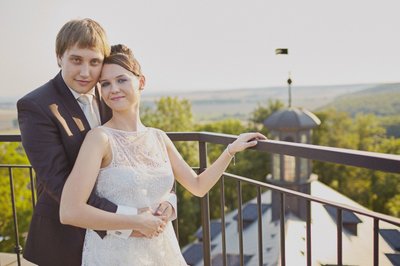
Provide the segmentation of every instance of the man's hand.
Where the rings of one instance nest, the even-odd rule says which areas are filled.
[[[134,230],[132,230],[132,232],[130,236],[131,237],[137,237],[139,238],[146,237],[145,235],[138,231]],[[146,208],[139,208],[138,210],[138,214],[140,214],[144,212],[151,212],[151,209],[148,207],[144,207]]]
[[[167,221],[166,217],[164,216],[157,216],[152,213],[149,211],[145,211],[136,216],[136,219],[138,219],[138,225],[135,231],[138,233],[143,235],[143,237],[150,238],[156,237],[161,233],[164,231]],[[136,233],[132,233],[133,237]]]
[[[160,204],[157,209],[154,213],[154,215],[159,216],[165,216],[169,220],[170,217],[174,214],[174,210],[172,206],[169,202],[165,201],[161,203]]]
[[[168,220],[168,216],[162,214],[162,212],[166,212],[169,213],[168,209],[173,209],[169,203],[168,202],[164,202],[158,206],[158,208],[154,214],[152,209],[148,207],[138,209],[138,214],[142,214],[145,213],[150,214],[155,216],[159,216],[159,217],[163,222],[163,224],[158,227],[157,230],[150,234],[146,236],[146,235],[136,230],[133,230],[130,236],[131,237],[137,237],[142,238],[144,237],[151,238],[158,235],[164,231],[165,225]],[[167,204],[170,206],[163,206],[160,210],[160,206],[165,205]]]
[[[145,237],[145,235],[137,231],[133,230],[130,236],[130,237],[134,237],[141,238]]]

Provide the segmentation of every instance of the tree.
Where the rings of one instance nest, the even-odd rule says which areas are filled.
[[[155,104],[155,109],[147,108],[142,111],[142,122],[147,126],[155,127],[161,129],[166,132],[182,132],[193,131],[193,116],[191,110],[191,105],[189,101],[185,99],[179,99],[176,97],[161,97]],[[200,210],[199,199],[195,197],[188,191],[178,184],[176,187],[176,191],[179,201],[178,205],[179,225],[178,223],[179,231],[180,244],[184,245],[192,241],[194,233],[200,225]],[[175,145],[186,162],[192,166],[198,166],[198,148],[196,143],[190,142],[174,142]],[[193,219],[193,217],[198,217],[198,219]]]
[[[0,207],[2,211],[0,211],[0,236],[3,240],[0,240],[0,251],[5,252],[14,252],[15,245],[14,230],[11,196],[10,180],[8,168],[3,168],[0,172]],[[20,236],[19,240],[22,246],[24,245],[24,233],[28,231],[29,224],[32,213],[32,207],[30,187],[29,169],[13,169],[12,172],[14,187],[15,206],[17,211],[17,216],[19,228]],[[29,165],[29,161],[23,151],[21,144],[17,143],[4,143],[0,145],[0,164],[19,165]]]
[[[183,132],[188,131],[193,129],[193,117],[191,109],[191,103],[186,99],[181,99],[181,100],[176,97],[163,97],[155,102],[156,107],[154,111],[150,108],[145,108],[142,112],[141,118],[144,124],[150,126],[156,127],[161,129],[167,132]]]
[[[400,175],[393,173],[387,173],[376,171],[372,175],[373,182],[371,187],[371,191],[373,200],[371,204],[372,204],[372,209],[398,217],[400,217]],[[396,139],[392,137],[390,138],[385,138],[381,139],[380,143],[376,150],[378,152],[390,154],[400,154],[400,139]]]
[[[264,181],[269,168],[269,154],[250,150],[246,150],[235,155],[235,163],[231,162],[230,166],[228,167],[227,172],[238,175],[244,176],[255,180]],[[244,132],[251,131],[240,120],[232,119],[228,119],[220,121],[196,126],[196,131],[204,131],[238,135]],[[225,192],[225,198],[226,210],[229,211],[237,208],[237,186],[236,182],[232,182],[226,177],[224,186]],[[209,209],[211,218],[216,218],[220,217],[220,190],[218,185],[210,191],[210,203],[214,207]],[[214,144],[208,144],[207,149],[209,164],[215,161],[220,155],[226,147],[222,145]],[[245,185],[243,185],[242,191],[243,203],[251,199],[256,195],[256,191],[253,187],[249,188]]]
[[[357,136],[357,140],[358,144],[356,148],[358,150],[373,151],[377,151],[381,140],[385,138],[385,128],[382,127],[378,119],[375,115],[369,114],[365,115],[361,114],[357,114],[354,120],[355,129],[355,133]]]
[[[318,174],[320,180],[335,189],[366,207],[376,211],[393,215],[398,216],[400,212],[397,195],[400,193],[400,179],[398,174],[386,173],[366,169],[316,161],[314,163],[314,172]],[[394,154],[400,154],[400,140],[386,137],[384,128],[380,123],[378,118],[374,115],[357,114],[353,120],[347,113],[335,111],[331,109],[317,114],[322,122],[320,127],[314,130],[313,143],[317,145],[336,147]]]
[[[252,128],[259,129],[259,130],[263,128],[263,121],[275,112],[281,109],[285,106],[283,102],[279,100],[268,100],[268,101],[265,105],[258,103],[256,108],[251,112],[249,120],[250,126],[248,127]]]

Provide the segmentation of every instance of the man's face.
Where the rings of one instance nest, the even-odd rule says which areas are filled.
[[[104,55],[100,51],[87,48],[80,48],[75,45],[65,51],[61,58],[58,58],[58,62],[61,68],[62,76],[67,86],[75,91],[79,93],[84,94],[91,90],[94,87],[98,80],[101,72]]]

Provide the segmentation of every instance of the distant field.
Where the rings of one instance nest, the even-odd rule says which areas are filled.
[[[1,132],[7,130],[15,130],[17,126],[16,122],[17,116],[17,111],[15,110],[9,109],[5,110],[0,109],[0,130]]]
[[[386,135],[390,137],[400,138],[400,83],[396,83],[392,84],[385,84],[377,86],[361,91],[348,94],[338,97],[327,105],[318,110],[333,108],[339,111],[347,113],[353,117],[359,114],[372,114],[379,118],[380,123],[386,130]]]
[[[151,94],[146,94],[146,90],[142,96],[142,105],[153,107],[157,99],[164,96],[178,97],[188,99],[192,104],[192,111],[196,122],[201,122],[214,121],[229,118],[237,118],[243,120],[247,120],[251,112],[256,108],[258,104],[265,104],[270,100],[279,100],[288,104],[288,88],[284,86],[282,87],[254,88],[249,88],[226,90],[184,92],[174,92]],[[311,111],[316,111],[328,107],[334,106],[351,113],[356,112],[358,109],[375,108],[375,110],[387,111],[389,110],[397,112],[399,106],[396,101],[399,97],[400,89],[400,83],[395,84],[366,84],[327,86],[292,86],[292,106],[305,108]],[[15,103],[0,104],[0,130],[17,129],[16,120],[17,115],[15,109]],[[377,94],[384,92],[389,90],[393,93],[386,102],[391,101],[391,104],[384,108],[385,100],[376,101]]]
[[[148,106],[154,106],[154,101],[163,96],[169,96],[183,98],[190,100],[192,104],[192,110],[196,121],[200,122],[205,121],[221,120],[228,117],[232,117],[242,119],[247,119],[252,111],[256,108],[258,103],[264,104],[271,100],[280,100],[285,103],[288,103],[288,87],[271,87],[269,88],[255,88],[213,91],[208,91],[181,93],[174,93],[150,95],[143,94],[142,99],[143,105]],[[376,84],[363,84],[359,85],[322,86],[303,86],[299,87],[295,86],[292,87],[292,106],[301,107],[308,109],[312,111],[324,106],[333,101],[336,97],[360,91],[377,86]]]
[[[353,116],[359,113],[364,113],[374,114],[378,116],[394,116],[400,114],[400,83],[396,83],[392,84],[385,84],[366,89],[362,91],[355,92],[338,97],[322,108],[334,108],[341,111],[349,113]]]
[[[7,130],[0,130],[0,135],[19,135],[20,133],[19,129],[11,129]]]

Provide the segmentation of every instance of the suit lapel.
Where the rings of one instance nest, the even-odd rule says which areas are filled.
[[[69,118],[68,124],[71,128],[72,131],[78,131],[84,136],[90,130],[90,126],[83,112],[75,98],[65,83],[61,75],[61,70],[58,75],[53,79],[53,83],[55,88],[60,96],[60,104],[62,104],[69,114],[69,117],[66,117],[66,119]]]

